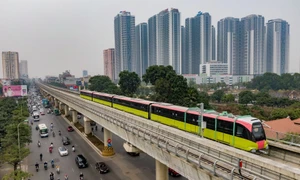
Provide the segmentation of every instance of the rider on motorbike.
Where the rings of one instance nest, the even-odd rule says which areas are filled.
[[[72,149],[72,151],[75,152],[75,148],[73,144]]]
[[[61,135],[61,131],[59,129],[58,133],[59,131],[59,135]]]
[[[79,178],[80,176],[80,179],[83,179],[83,173],[81,171]]]
[[[39,140],[38,143],[37,143],[40,148],[41,144]]]
[[[36,161],[35,167],[38,169],[39,167],[39,165]]]
[[[43,156],[41,152],[40,156],[40,160],[42,160]]]
[[[54,168],[54,160],[52,158],[51,162],[51,164]]]

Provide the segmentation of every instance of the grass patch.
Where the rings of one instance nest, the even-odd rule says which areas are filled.
[[[78,122],[74,124],[77,129],[81,132],[84,132],[84,127]]]
[[[104,149],[104,145],[98,138],[93,135],[92,134],[91,132],[88,136],[87,134],[87,137],[90,141],[91,142],[101,151]]]

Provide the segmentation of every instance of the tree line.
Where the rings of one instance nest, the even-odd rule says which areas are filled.
[[[209,104],[209,95],[205,92],[199,92],[196,87],[189,86],[186,79],[181,75],[177,75],[175,70],[173,70],[172,66],[160,66],[156,65],[148,68],[145,73],[142,77],[143,82],[150,86],[141,86],[141,79],[135,72],[123,71],[119,74],[119,80],[118,85],[114,84],[107,76],[102,76],[100,75],[90,78],[89,82],[90,84],[88,88],[89,90],[107,93],[127,96],[132,97],[137,97],[147,99],[154,101],[172,103],[172,104],[190,107],[194,107],[200,105],[197,103],[203,102],[206,108],[210,107]],[[138,91],[139,95],[136,95]]]
[[[299,73],[291,74],[282,74],[281,76],[277,74],[273,73],[266,73],[261,76],[258,76],[252,79],[252,81],[246,84],[247,88],[252,89],[257,89],[260,91],[279,90],[300,90],[300,75]]]
[[[1,163],[5,162],[11,164],[14,168],[14,172],[10,173],[3,177],[4,180],[8,180],[13,179],[21,180],[22,178],[26,178],[32,176],[28,173],[24,172],[17,168],[19,164],[24,158],[28,156],[30,152],[26,145],[31,142],[31,129],[29,125],[25,120],[29,117],[29,114],[27,106],[27,98],[19,99],[10,97],[8,98],[4,98],[0,99],[0,138],[1,142],[0,147],[1,147],[0,152],[1,153],[0,157]],[[18,124],[19,126],[20,148],[19,150],[18,143]],[[18,155],[20,150],[20,156]]]

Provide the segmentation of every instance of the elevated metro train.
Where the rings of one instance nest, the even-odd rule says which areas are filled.
[[[186,107],[178,106],[172,104],[162,103],[140,99],[103,93],[84,90],[80,90],[80,96],[85,99],[104,105],[130,113],[167,125],[195,134],[200,135],[202,129],[199,122],[200,116],[200,112],[194,110],[190,110]],[[263,151],[268,150],[268,144],[266,140],[266,136],[261,122],[259,119],[249,116],[234,116],[225,112],[221,113],[211,110],[205,110],[203,114],[203,121],[206,126],[202,131],[202,135],[207,138],[232,146],[236,148],[251,152]]]

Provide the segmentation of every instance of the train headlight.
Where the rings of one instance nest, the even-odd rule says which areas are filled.
[[[256,149],[251,149],[252,154],[253,153],[256,153]]]
[[[267,144],[265,148],[266,149],[267,149],[268,151],[269,147]]]

